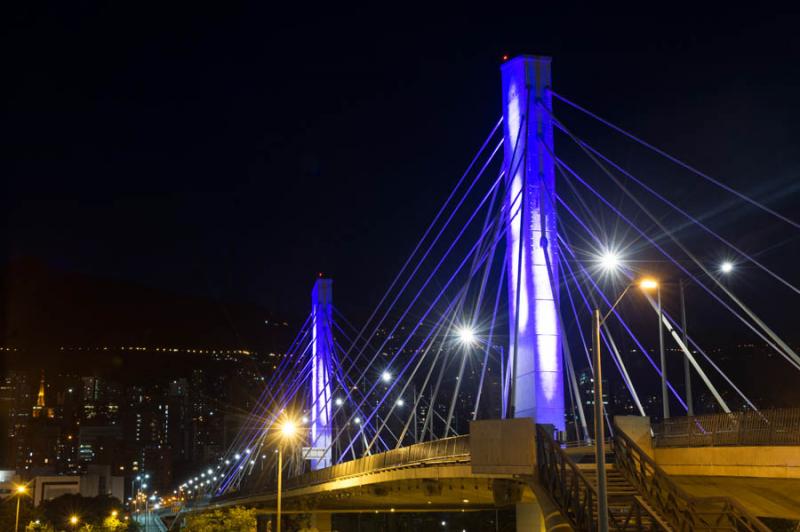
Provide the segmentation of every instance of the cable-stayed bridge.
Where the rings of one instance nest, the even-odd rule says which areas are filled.
[[[270,521],[281,494],[284,513],[309,515],[320,530],[331,530],[331,514],[447,511],[463,513],[515,507],[517,531],[554,527],[595,530],[599,521],[595,435],[602,426],[609,437],[607,474],[609,527],[620,530],[768,530],[758,516],[791,518],[796,498],[759,506],[746,482],[731,492],[732,478],[769,479],[773,486],[800,487],[800,412],[792,410],[766,411],[750,393],[770,383],[739,382],[726,372],[699,334],[712,321],[760,344],[791,373],[800,370],[800,356],[760,311],[764,303],[744,298],[728,278],[742,267],[782,298],[800,295],[796,282],[737,243],[737,235],[716,220],[735,217],[796,231],[800,224],[775,209],[674,157],[553,90],[550,58],[522,56],[502,65],[502,114],[364,323],[353,324],[334,305],[333,280],[320,276],[312,288],[310,314],[264,388],[256,408],[226,454],[180,484],[181,513],[235,504],[257,506]],[[580,127],[588,121],[604,129],[609,137],[653,155],[672,172],[694,183],[692,198],[674,199],[668,180],[652,178],[581,136]],[[626,417],[605,416],[594,429],[595,381],[604,383],[608,374],[623,384]],[[605,319],[591,330],[596,308]],[[598,353],[604,377],[595,380]],[[277,490],[277,470],[282,472],[283,487]],[[685,290],[694,300],[687,310]],[[711,415],[693,417],[696,408]]]

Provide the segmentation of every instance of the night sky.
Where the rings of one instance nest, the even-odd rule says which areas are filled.
[[[3,258],[37,257],[61,269],[138,283],[181,293],[257,304],[293,318],[306,312],[311,283],[320,270],[335,278],[338,305],[358,314],[374,304],[501,113],[499,68],[503,54],[551,54],[555,89],[796,219],[800,162],[800,43],[796,13],[698,11],[697,7],[636,15],[577,6],[554,11],[500,12],[499,4],[486,3],[479,11],[367,10],[336,6],[320,11],[305,3],[295,11],[229,2],[172,4],[70,2],[6,7],[3,17],[2,208],[6,226]],[[768,242],[750,247],[796,281],[796,231],[776,226]],[[752,227],[732,220],[734,234]]]

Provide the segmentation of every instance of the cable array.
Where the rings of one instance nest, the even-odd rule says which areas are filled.
[[[516,345],[518,325],[509,319],[511,305],[520,306],[520,290],[509,290],[510,283],[519,283],[521,259],[509,261],[505,246],[526,202],[527,184],[516,189],[510,184],[524,158],[518,151],[521,134],[539,143],[558,175],[553,209],[559,213],[556,239],[538,245],[552,247],[554,259],[544,253],[550,280],[560,271],[560,283],[551,287],[556,299],[569,408],[567,428],[574,439],[592,440],[583,406],[597,399],[586,395],[585,381],[595,375],[587,333],[594,308],[609,314],[599,333],[604,357],[612,362],[630,413],[659,417],[660,405],[647,399],[641,379],[664,379],[670,402],[687,412],[687,382],[671,378],[652,355],[656,329],[666,331],[666,337],[716,403],[712,407],[724,412],[757,406],[702,345],[703,317],[694,315],[692,331],[685,330],[672,305],[661,306],[649,293],[612,309],[622,290],[633,286],[653,261],[660,261],[659,271],[697,286],[704,305],[712,305],[739,326],[737,333],[756,337],[798,370],[800,358],[792,348],[684,238],[687,232],[707,246],[720,246],[793,294],[800,294],[798,286],[712,227],[706,217],[696,216],[573,132],[541,100],[527,103],[543,111],[564,143],[577,149],[580,161],[567,163],[540,138],[528,137],[527,107],[519,126],[509,162],[499,161],[501,121],[497,122],[362,325],[356,327],[335,305],[325,339],[314,338],[314,317],[310,314],[272,375],[242,429],[218,461],[181,485],[183,491],[226,496],[244,491],[269,489],[276,465],[277,426],[288,418],[300,420],[303,443],[288,456],[284,468],[295,475],[307,470],[310,453],[328,452],[335,464],[374,453],[468,432],[471,420],[512,416]],[[798,229],[800,225],[764,204],[689,165],[558,94],[554,98],[726,192],[740,202]],[[313,397],[309,385],[315,342],[322,342],[331,356],[326,370],[330,386]],[[307,431],[309,413],[322,405],[330,412],[331,434],[325,449]],[[681,219],[673,226],[655,210],[663,208]]]

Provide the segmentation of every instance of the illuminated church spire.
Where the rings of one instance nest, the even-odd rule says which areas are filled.
[[[46,408],[45,391],[45,381],[44,372],[42,370],[39,389],[35,406],[33,407],[32,416],[34,418],[39,418],[44,410],[46,417],[50,418],[54,417],[54,412],[52,408]]]
[[[44,372],[42,372],[39,389],[37,397],[37,405],[41,410],[45,405],[45,383]]]

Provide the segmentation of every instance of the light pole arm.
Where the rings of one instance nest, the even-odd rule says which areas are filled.
[[[600,324],[604,323],[629,290],[635,283],[629,283],[615,301],[606,314],[602,316],[600,320]]]

